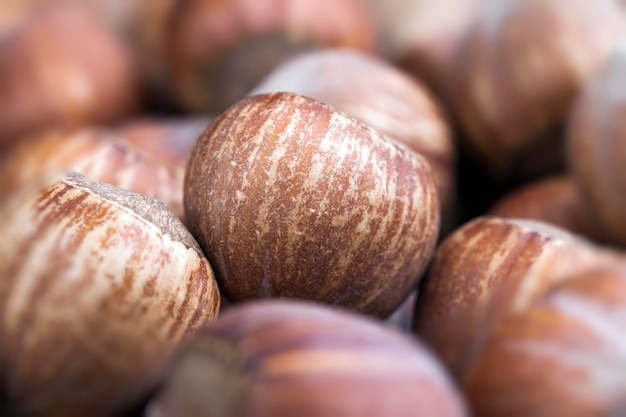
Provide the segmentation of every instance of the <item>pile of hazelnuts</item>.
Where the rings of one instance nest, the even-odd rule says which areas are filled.
[[[49,0],[0,1],[0,417],[357,417],[626,416],[626,1],[618,0]]]

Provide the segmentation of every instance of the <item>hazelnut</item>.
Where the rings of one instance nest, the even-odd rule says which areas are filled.
[[[533,181],[514,188],[498,199],[489,209],[488,214],[493,216],[534,220],[545,222],[598,242],[604,242],[605,240],[598,224],[594,221],[592,213],[587,210],[582,197],[576,185],[571,177],[567,175],[556,175]]]
[[[605,270],[577,274],[549,291],[523,311],[506,318],[494,328],[485,345],[483,353],[472,365],[464,382],[465,392],[475,414],[481,416],[618,416],[626,413],[626,376],[624,369],[626,362],[626,316],[623,309],[626,304],[626,275],[623,270]]]
[[[626,158],[626,89],[623,85],[626,81],[626,42],[620,45],[602,70],[598,72],[579,97],[569,121],[567,140],[567,161],[573,177],[590,214],[604,234],[614,243],[622,246],[626,245],[626,222],[623,217],[626,206],[626,174],[623,169]]]
[[[375,49],[376,31],[363,0],[335,0],[331,7],[326,3],[315,0],[257,0],[253,2],[245,0],[185,0],[178,3],[171,20],[170,32],[166,35],[169,75],[174,94],[184,108],[190,111],[219,113],[243,97],[272,69],[281,61],[299,51],[322,47],[344,47],[370,51]]]
[[[201,332],[177,359],[164,390],[149,408],[148,417],[234,416],[313,417],[329,416],[344,417],[467,416],[463,401],[442,368],[422,345],[413,338],[364,317],[314,304],[271,300],[234,307]]]
[[[143,399],[160,382],[168,362],[180,344],[216,317],[219,307],[219,294],[211,268],[198,245],[176,216],[161,203],[148,197],[91,180],[72,172],[66,175],[52,175],[30,182],[0,207],[0,367],[0,389],[15,415],[78,416],[104,416],[124,409]]]
[[[524,309],[552,287],[566,280],[571,274],[602,268],[626,268],[626,259],[623,255],[594,245],[589,241],[548,224],[529,220],[509,219],[485,216],[470,221],[448,236],[438,248],[417,300],[414,328],[417,334],[431,347],[458,378],[462,379],[473,360],[482,355],[485,341],[492,330],[504,317]]]
[[[439,229],[439,204],[429,165],[424,158],[398,143],[388,140],[372,129],[316,100],[291,93],[274,93],[254,96],[242,100],[218,117],[198,140],[191,152],[184,185],[184,205],[187,224],[215,269],[220,288],[232,302],[265,297],[291,297],[326,303],[381,317],[389,315],[416,285],[433,252]]]
[[[575,99],[581,88],[602,65],[626,32],[626,14],[614,0],[494,0],[488,1],[457,51],[446,82],[451,104],[463,130],[462,140],[475,162],[495,180],[504,182],[537,176],[563,169],[562,135],[560,131]]]
[[[4,35],[0,48],[0,148],[13,144],[21,137],[49,127],[80,126],[95,123],[102,124],[116,122],[136,111],[139,105],[139,92],[137,72],[133,58],[126,46],[98,20],[83,10],[69,7],[46,7],[26,16],[22,22]]]
[[[380,27],[381,45],[381,54],[433,88],[437,93],[443,93],[444,79],[443,75],[452,63],[455,51],[487,0],[367,0]]]

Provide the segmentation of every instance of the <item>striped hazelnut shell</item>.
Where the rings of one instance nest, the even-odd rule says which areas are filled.
[[[483,354],[472,365],[464,382],[465,391],[476,415],[485,416],[620,416],[626,412],[626,321],[626,275],[623,270],[606,270],[576,274],[551,290],[523,311],[508,317],[494,329],[486,344]]]
[[[219,117],[197,141],[191,153],[185,179],[184,204],[187,224],[213,265],[221,290],[233,302],[257,298],[282,297],[305,299],[339,306],[380,317],[389,315],[417,283],[433,252],[439,228],[439,203],[429,166],[425,159],[403,146],[388,140],[372,129],[318,101],[292,93],[275,93],[254,96],[242,100]]]
[[[442,367],[421,344],[409,336],[365,317],[319,305],[285,300],[264,300],[233,307],[198,335],[190,345],[178,358],[164,390],[149,409],[148,417],[234,416],[311,417],[333,416],[338,417],[407,417],[411,416],[449,417],[466,415],[464,403]]]
[[[451,209],[455,187],[455,169],[456,151],[452,138],[452,134],[443,107],[426,86],[380,58],[360,51],[338,48],[330,48],[301,54],[285,61],[274,69],[252,90],[251,94],[288,91],[307,96],[323,102],[373,128],[388,138],[398,141],[426,158],[432,170],[443,212]]]
[[[100,182],[104,182],[152,197],[164,203],[179,217],[183,218],[182,194],[184,173],[190,149],[199,135],[209,123],[208,119],[138,120],[115,129],[95,128],[67,129],[53,129],[25,138],[5,153],[0,161],[0,175],[3,179],[0,189],[0,200],[7,197],[21,185],[40,173],[48,171],[74,171]]]
[[[462,378],[474,359],[481,356],[485,341],[493,328],[507,315],[523,310],[552,287],[565,280],[574,273],[606,267],[626,268],[626,258],[615,252],[603,249],[582,238],[542,222],[486,216],[472,220],[448,236],[438,248],[417,302],[414,326],[416,333],[431,347],[458,378]]]
[[[177,348],[199,328],[213,320],[219,309],[219,295],[211,268],[196,242],[177,217],[161,203],[148,197],[88,179],[78,174],[72,173],[33,181],[0,207],[0,382],[0,390],[16,415],[74,416],[87,415],[108,415],[141,401],[159,382],[167,363]]]

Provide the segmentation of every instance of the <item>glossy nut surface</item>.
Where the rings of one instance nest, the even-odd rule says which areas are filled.
[[[429,166],[423,158],[406,148],[383,138],[380,134],[320,102],[291,93],[277,93],[251,97],[243,100],[219,117],[200,138],[192,151],[185,181],[184,201],[187,223],[214,267],[222,292],[232,301],[271,297],[291,297],[323,302],[382,317],[390,314],[417,282],[432,254],[439,227],[439,206]]]
[[[626,174],[624,168],[626,160],[626,88],[626,43],[622,42],[608,62],[593,78],[577,100],[568,125],[567,148],[567,161],[573,177],[589,212],[598,223],[603,233],[608,236],[612,243],[622,246],[626,245],[626,222],[623,215],[626,208]]]

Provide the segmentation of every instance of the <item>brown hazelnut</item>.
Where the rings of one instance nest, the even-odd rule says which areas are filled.
[[[126,0],[22,0],[18,1],[0,1],[0,35],[5,29],[9,29],[30,13],[36,13],[40,10],[46,8],[68,8],[81,9],[94,15],[109,27],[117,33],[122,34],[126,33],[132,25],[137,13],[137,5],[145,0],[134,0],[130,1]]]
[[[161,380],[167,364],[179,345],[216,317],[219,307],[219,294],[211,268],[198,245],[176,216],[161,203],[148,197],[91,180],[76,173],[33,180],[0,208],[0,389],[14,415],[73,416],[108,416],[143,399]]]
[[[488,211],[488,215],[510,218],[517,218],[541,221],[556,226],[598,242],[606,241],[591,213],[587,210],[582,197],[576,185],[571,177],[567,175],[557,175],[543,178],[517,187],[508,192],[497,200]]]
[[[484,352],[472,365],[464,382],[465,392],[475,414],[481,416],[621,416],[626,412],[626,376],[624,372],[626,361],[626,318],[624,307],[626,303],[626,275],[623,271],[606,270],[578,274],[552,289],[523,311],[506,318],[494,328],[485,345]]]
[[[41,172],[67,170],[76,171],[94,180],[107,183],[153,197],[165,203],[178,216],[183,220],[183,179],[188,156],[192,146],[199,135],[209,123],[209,118],[191,119],[151,120],[136,121],[116,129],[85,128],[70,130],[53,130],[26,138],[6,152],[0,166],[0,177],[4,179],[0,187],[0,199],[5,198],[22,184]]]
[[[439,356],[460,380],[474,360],[482,355],[485,342],[492,330],[504,317],[524,309],[551,288],[575,273],[602,268],[626,268],[626,256],[594,245],[589,241],[547,224],[528,220],[509,219],[485,216],[472,220],[448,236],[438,248],[417,301],[414,330]]]
[[[307,96],[323,102],[373,128],[388,138],[398,141],[425,157],[431,166],[443,212],[451,208],[455,189],[454,182],[456,151],[442,106],[425,86],[378,57],[358,51],[346,49],[325,49],[302,54],[286,60],[277,67],[254,88],[250,94],[288,91]]]
[[[425,159],[401,144],[388,140],[372,129],[319,101],[292,93],[275,93],[254,96],[241,100],[212,123],[193,148],[186,173],[184,191],[184,205],[187,224],[214,267],[222,292],[233,302],[257,298],[274,297],[300,298],[339,306],[383,318],[392,312],[418,282],[434,250],[439,228],[440,209],[430,168]]]
[[[257,0],[253,2],[245,0],[185,0],[179,2],[172,17],[171,30],[167,37],[167,58],[173,91],[184,109],[193,111],[219,113],[243,97],[272,69],[281,61],[299,51],[322,47],[343,47],[372,51],[375,47],[376,35],[374,25],[362,0],[335,0],[331,7],[326,3],[315,0]]]
[[[138,108],[139,96],[138,78],[134,60],[126,46],[98,20],[83,10],[69,7],[47,7],[30,14],[3,37],[0,49],[0,148],[13,143],[23,136],[48,127],[75,126],[97,123],[110,123],[118,121],[132,113]]]
[[[559,132],[580,89],[601,66],[626,32],[626,14],[614,0],[494,0],[487,3],[456,53],[446,84],[454,111],[463,129],[463,143],[478,164],[496,180],[503,182],[537,176],[563,168],[562,136]]]
[[[613,242],[622,246],[626,245],[626,221],[623,216],[626,209],[626,174],[624,167],[626,160],[626,84],[626,43],[622,43],[602,70],[598,72],[582,93],[578,99],[569,122],[567,141],[567,157],[569,168],[592,218],[597,221],[602,232]]]
[[[415,339],[364,317],[314,304],[271,300],[234,307],[201,332],[178,358],[165,388],[148,410],[148,417],[249,416],[291,417],[296,416],[319,417],[325,416],[342,417],[447,417],[467,415],[463,401],[439,364]]]

